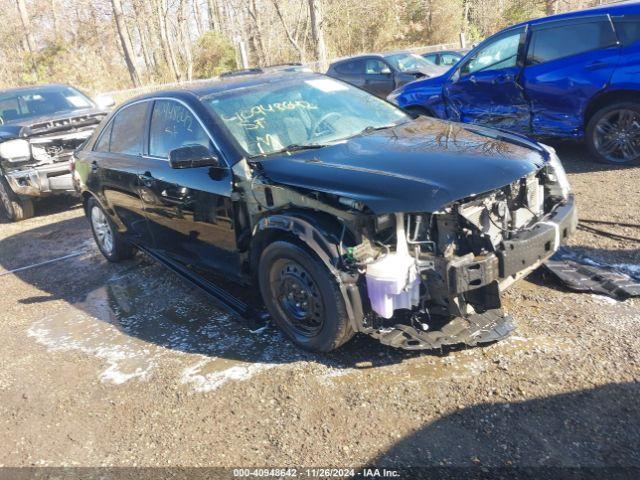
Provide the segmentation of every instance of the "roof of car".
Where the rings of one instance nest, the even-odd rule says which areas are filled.
[[[247,74],[211,79],[210,81],[188,84],[184,85],[177,89],[171,89],[155,91],[151,93],[139,96],[125,103],[156,97],[180,95],[186,93],[190,93],[200,98],[210,95],[243,88],[282,83],[285,80],[290,80],[294,78],[300,78],[307,79],[312,78],[325,77],[325,75],[311,72],[291,72],[290,71],[268,71],[263,73]]]
[[[0,90],[0,94],[15,93],[17,94],[27,92],[56,90],[62,88],[69,88],[69,85],[63,84],[47,84],[43,85],[26,86],[14,88]]]
[[[601,14],[621,15],[630,14],[636,14],[640,13],[640,3],[636,0],[623,1],[611,3],[574,11],[543,17],[523,22],[512,27],[517,27],[529,24],[532,25],[561,20],[565,20]]]
[[[411,54],[414,52],[406,51],[393,51],[389,52],[382,52],[384,53],[376,52],[359,54],[351,56],[341,58],[337,59],[330,64],[332,65],[337,64],[345,61],[349,61],[361,58],[367,58],[371,57],[386,58],[393,55],[404,54]]]

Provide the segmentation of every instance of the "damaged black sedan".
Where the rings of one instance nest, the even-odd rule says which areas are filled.
[[[347,84],[321,75],[279,73],[231,78],[187,91],[163,92],[133,100],[118,108],[77,154],[75,179],[100,250],[111,261],[127,259],[139,248],[197,283],[201,273],[214,271],[243,285],[256,285],[273,320],[301,347],[317,351],[333,350],[361,331],[389,345],[410,349],[425,349],[460,343],[472,345],[501,339],[513,329],[510,318],[501,311],[500,291],[532,270],[554,253],[576,228],[575,204],[562,166],[553,150],[519,136],[490,129],[425,118],[412,119],[395,106]],[[239,300],[218,289],[211,290],[218,299],[237,312]]]
[[[0,91],[0,214],[4,213],[11,221],[18,221],[34,216],[34,200],[53,195],[74,193],[69,162],[72,152],[90,137],[94,129],[108,113],[104,108],[100,108],[88,97],[73,87],[62,85],[45,85]],[[112,101],[105,98],[105,108],[112,106]]]

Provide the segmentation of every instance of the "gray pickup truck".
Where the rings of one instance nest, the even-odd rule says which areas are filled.
[[[74,193],[69,161],[73,151],[88,139],[95,128],[107,114],[114,101],[106,97],[102,99],[100,106],[80,91],[67,85],[48,85],[0,91],[0,215],[4,214],[11,221],[18,221],[34,216],[34,200],[52,195]]]

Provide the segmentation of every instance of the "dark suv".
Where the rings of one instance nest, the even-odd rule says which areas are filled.
[[[500,339],[514,328],[500,309],[500,291],[548,258],[576,227],[575,207],[563,169],[553,150],[520,137],[484,128],[422,118],[415,120],[387,102],[338,80],[310,73],[290,74],[274,73],[229,78],[192,90],[161,92],[132,100],[119,107],[76,154],[74,178],[100,250],[111,261],[127,259],[139,248],[202,287],[235,313],[246,314],[246,305],[207,279],[212,271],[242,284],[257,286],[272,318],[300,347],[326,352],[343,344],[357,332],[368,333],[388,345],[412,349],[435,348],[454,343],[476,344]]]
[[[640,160],[640,81],[638,74],[640,63],[640,2],[625,2],[591,9],[538,19],[505,29],[483,42],[469,53],[445,75],[439,78],[416,81],[393,92],[388,99],[407,110],[456,121],[482,124],[543,138],[584,139],[591,150],[601,161],[620,164]]]
[[[0,208],[10,220],[15,221],[31,217],[34,212],[33,200],[57,194],[66,194],[74,192],[69,165],[71,154],[80,145],[89,138],[95,128],[109,111],[99,107],[88,97],[74,88],[64,85],[48,85],[0,91]],[[105,107],[112,106],[112,102],[105,98]]]

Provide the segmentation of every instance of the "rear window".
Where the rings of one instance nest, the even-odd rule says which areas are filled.
[[[118,113],[111,123],[113,123],[111,135],[110,152],[131,155],[138,155],[143,153],[143,145],[144,129],[146,121],[146,115],[148,102],[142,102],[127,107]]]
[[[565,24],[561,26],[545,28],[533,31],[527,56],[527,65],[535,65],[610,46],[616,44],[616,38],[610,23],[606,21],[596,21],[587,23]]]
[[[636,17],[637,18],[624,18],[614,19],[614,23],[618,37],[623,46],[630,45],[640,40],[640,18]]]
[[[335,71],[340,74],[355,75],[364,74],[366,67],[366,62],[362,59],[339,63],[335,67]]]

